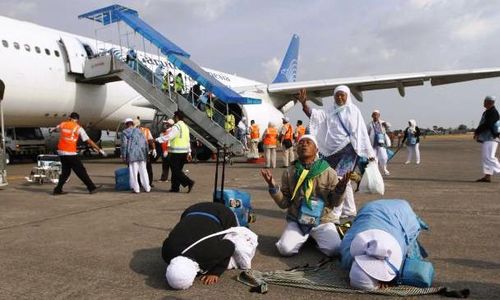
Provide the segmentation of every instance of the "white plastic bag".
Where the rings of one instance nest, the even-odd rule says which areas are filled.
[[[360,183],[359,190],[361,193],[378,194],[383,195],[385,190],[384,183],[382,176],[378,168],[376,161],[372,161],[368,163]]]
[[[229,264],[228,269],[238,268],[239,269],[246,270],[251,269],[251,261],[255,255],[256,249],[258,245],[258,236],[253,232],[249,229],[245,227],[233,227],[230,232],[225,235],[223,238],[232,241],[235,245],[235,251],[233,255]]]

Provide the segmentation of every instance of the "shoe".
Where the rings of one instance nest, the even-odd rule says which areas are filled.
[[[387,176],[391,175],[390,174],[390,172],[388,171],[384,171],[384,175]]]
[[[155,186],[151,183],[150,186],[152,188]]]
[[[190,193],[195,183],[193,180],[189,185],[188,183],[188,189],[187,193]]]
[[[157,181],[161,182],[167,182],[170,180],[166,179],[161,179]]]
[[[89,194],[93,194],[97,193],[97,190],[103,187],[103,185],[96,185],[94,189],[89,191]]]
[[[407,161],[404,163],[405,165],[410,164],[410,161]]]
[[[53,194],[55,196],[68,194],[68,192],[62,191],[53,191],[52,195]]]
[[[485,182],[490,183],[491,181],[491,179],[486,177],[483,177],[475,181],[478,182]]]
[[[416,162],[416,165],[419,165],[420,163],[420,161]]]
[[[169,192],[176,193],[180,192],[178,191],[180,190],[176,190],[170,189]]]

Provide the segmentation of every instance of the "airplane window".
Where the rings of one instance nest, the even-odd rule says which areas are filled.
[[[24,47],[26,51],[30,52],[31,49],[29,45],[25,44]]]
[[[59,57],[59,52],[56,50],[54,50],[54,53],[56,57]]]
[[[7,48],[8,46],[8,42],[6,40],[2,40],[2,42],[3,46]]]
[[[35,49],[36,53],[41,53],[41,51],[39,47],[37,46],[35,46]]]
[[[45,53],[48,55],[50,55],[50,50],[49,49],[45,49]]]
[[[19,49],[20,49],[19,43],[15,42],[13,43],[14,47],[14,48]]]

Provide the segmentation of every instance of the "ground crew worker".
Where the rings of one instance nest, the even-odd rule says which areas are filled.
[[[282,145],[283,153],[283,163],[284,163],[283,167],[288,167],[291,162],[295,160],[294,156],[293,147],[293,129],[292,125],[291,125],[288,117],[284,117],[282,118],[283,124],[280,134],[280,140]]]
[[[149,151],[147,160],[146,161],[146,168],[147,170],[150,187],[154,187],[153,182],[153,175],[152,162],[157,156],[157,152],[154,138],[153,137],[149,128],[142,126],[139,127],[139,128],[148,143],[149,147]]]
[[[213,119],[214,111],[213,94],[209,92],[206,92],[207,98],[207,102],[205,108],[205,110],[208,118]]]
[[[235,118],[233,114],[229,112],[228,113],[225,118],[225,131],[234,135],[235,123]]]
[[[177,73],[179,74],[175,77],[174,88],[175,92],[179,94],[183,94],[184,88],[184,81],[181,73]]]
[[[90,139],[85,131],[79,124],[79,114],[73,111],[70,115],[68,120],[61,123],[54,129],[51,132],[59,130],[60,134],[58,146],[58,155],[60,156],[62,167],[57,186],[53,189],[53,195],[58,195],[67,194],[62,189],[70,175],[72,169],[78,177],[86,186],[90,194],[95,193],[98,188],[102,187],[102,185],[96,186],[89,177],[86,170],[77,154],[77,144],[79,137],[97,151],[104,156],[107,154]]]
[[[298,142],[303,135],[305,135],[306,129],[302,124],[303,124],[302,120],[298,120],[296,125],[295,138],[296,143],[298,143]]]
[[[181,184],[184,187],[188,187],[188,193],[190,193],[193,187],[195,182],[185,175],[183,171],[183,167],[186,162],[192,160],[190,142],[189,127],[183,122],[184,114],[180,111],[175,111],[173,119],[175,123],[171,131],[167,134],[159,137],[155,140],[159,142],[169,141],[169,151],[168,155],[172,172],[170,192],[179,192]]]
[[[276,149],[278,141],[278,130],[272,122],[268,122],[268,128],[264,131],[263,135],[264,153],[265,158],[266,162],[266,168],[276,168]]]
[[[251,123],[250,130],[250,137],[251,141],[250,154],[250,158],[259,158],[258,143],[259,143],[260,135],[260,129],[258,125],[256,124],[254,120],[251,120],[250,125]]]

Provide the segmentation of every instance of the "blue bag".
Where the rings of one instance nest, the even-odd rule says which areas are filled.
[[[389,149],[386,149],[388,161],[392,159],[394,157],[395,153],[395,152]]]
[[[493,128],[493,132],[496,136],[500,135],[500,120],[498,120],[494,123]]]
[[[115,171],[115,190],[120,191],[126,191],[130,190],[129,173],[129,169],[130,168],[126,167],[124,168],[120,168],[116,170]]]
[[[243,226],[248,227],[249,223],[253,223],[255,221],[255,217],[253,213],[253,209],[251,205],[251,197],[249,193],[235,189],[224,189],[222,199],[220,199],[221,194],[220,190],[215,191],[215,201],[222,203],[227,207],[231,209],[235,215],[238,221],[239,226]]]
[[[318,226],[320,224],[320,220],[323,212],[324,206],[324,201],[319,198],[311,196],[311,208],[308,207],[305,200],[302,199],[297,221],[299,224],[314,227]]]
[[[422,288],[426,288],[431,287],[433,281],[434,275],[434,268],[432,263],[423,259],[406,257],[404,262],[403,267],[400,273],[400,282],[405,285],[408,285]]]
[[[384,146],[385,144],[385,134],[383,133],[376,133],[375,136],[375,142],[376,142],[375,144],[379,146]]]

